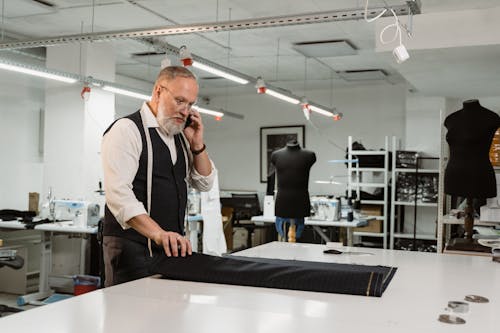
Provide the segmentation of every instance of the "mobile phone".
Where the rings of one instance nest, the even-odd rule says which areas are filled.
[[[189,115],[186,120],[184,128],[187,128],[192,122],[191,115]]]

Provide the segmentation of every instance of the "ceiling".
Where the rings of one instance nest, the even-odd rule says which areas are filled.
[[[396,64],[390,52],[381,53],[375,51],[375,24],[359,20],[344,21],[253,29],[162,36],[160,40],[176,47],[186,45],[192,53],[223,66],[228,67],[252,77],[262,76],[266,81],[300,95],[306,90],[350,87],[356,85],[390,85],[402,83],[407,84],[410,89],[427,95],[461,97],[468,91],[477,95],[484,91],[489,97],[496,90],[500,96],[499,70],[493,70],[500,67],[500,44],[471,49],[463,48],[460,53],[455,50],[439,49],[410,52],[411,59],[401,65]],[[120,30],[146,29],[155,27],[249,19],[332,11],[353,8],[363,8],[366,0],[277,0],[273,1],[255,0],[180,0],[176,1],[154,0],[4,0],[1,22],[1,38],[5,40],[26,40],[84,33]],[[155,55],[156,49],[147,43],[132,39],[112,40],[116,57],[116,72],[120,75],[150,82],[154,81],[164,55]],[[485,9],[500,6],[499,0],[421,0],[421,13],[445,12],[474,9]],[[352,55],[307,57],[292,47],[294,43],[345,40],[356,50]],[[209,95],[250,92],[252,85],[241,86],[202,72],[197,72],[200,78],[201,94]],[[30,50],[0,51],[0,56],[15,57],[24,61],[40,61],[44,57],[43,47]],[[370,7],[393,6],[405,4],[406,0],[370,0]],[[358,74],[360,70],[378,70],[372,78]],[[464,77],[473,83],[474,89],[470,91],[470,85],[458,85]],[[436,72],[440,68],[445,75],[439,75],[440,80],[436,80]],[[346,71],[361,79],[352,81]],[[22,55],[26,51],[36,54],[37,57]],[[175,63],[179,60],[175,57],[170,56]]]

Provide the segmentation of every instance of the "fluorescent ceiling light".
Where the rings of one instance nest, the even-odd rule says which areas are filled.
[[[210,73],[227,79],[242,84],[247,84],[249,81],[245,79],[236,76],[223,71],[209,66],[204,64],[194,60],[192,66],[194,67]]]
[[[224,115],[224,113],[223,112],[215,111],[204,108],[197,106],[193,106],[198,112],[210,115],[217,117],[223,117]]]
[[[274,97],[290,103],[294,104],[298,104],[301,102],[297,99],[289,96],[287,96],[274,90],[267,88],[265,92],[265,93]]]
[[[341,185],[342,183],[336,181],[330,180],[325,181],[323,180],[316,180],[315,183],[320,184],[330,184]]]
[[[127,96],[143,100],[150,100],[151,96],[131,91],[123,89],[108,85],[106,85],[101,89],[118,94]]]
[[[49,79],[63,82],[68,83],[73,83],[77,82],[77,79],[60,75],[50,73],[45,71],[32,69],[25,67],[10,64],[2,63],[0,61],[0,69],[3,69],[17,72]]]
[[[330,117],[334,115],[332,112],[325,110],[319,107],[313,105],[309,105],[309,108],[310,110],[325,116],[329,116]]]

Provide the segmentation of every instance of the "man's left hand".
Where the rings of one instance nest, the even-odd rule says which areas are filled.
[[[201,117],[198,111],[193,108],[190,112],[190,116],[192,121],[190,125],[184,129],[184,133],[190,145],[192,150],[197,150],[202,149],[204,144],[203,137],[203,133],[204,129]]]

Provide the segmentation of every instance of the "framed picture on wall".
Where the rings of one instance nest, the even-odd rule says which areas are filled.
[[[260,183],[266,183],[268,175],[274,170],[274,166],[271,164],[270,157],[273,152],[286,146],[289,141],[296,140],[302,148],[305,148],[305,125],[294,125],[292,126],[262,127],[260,129]]]

